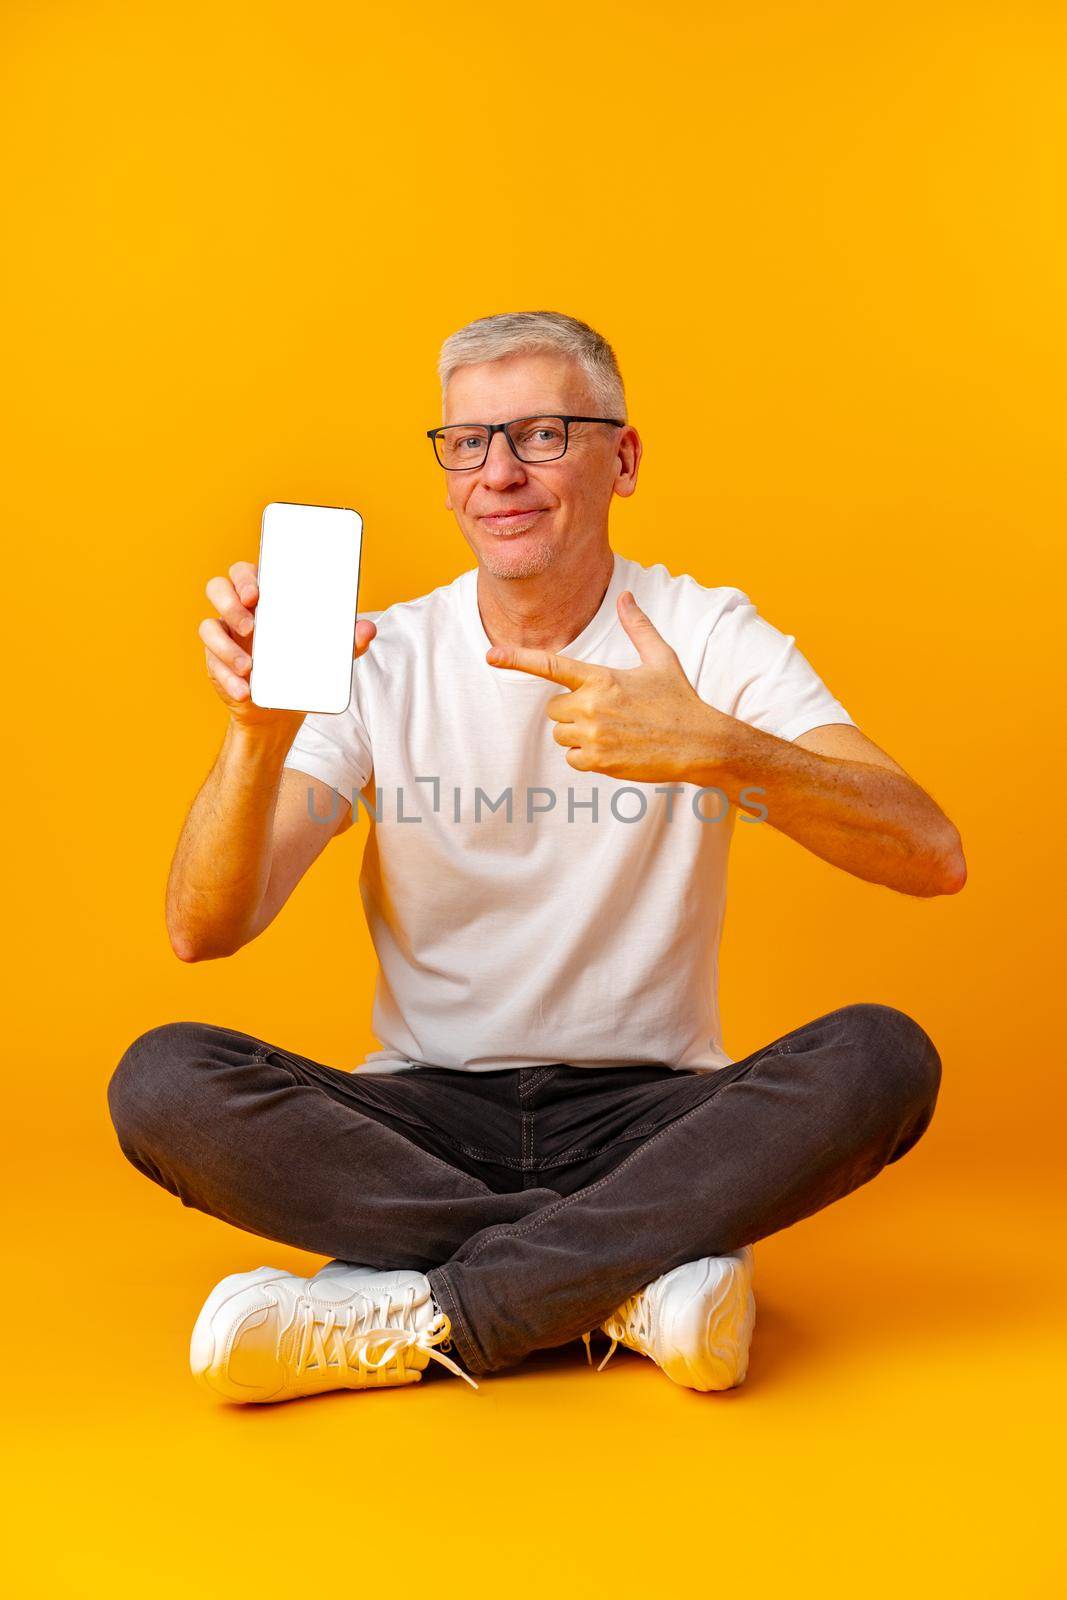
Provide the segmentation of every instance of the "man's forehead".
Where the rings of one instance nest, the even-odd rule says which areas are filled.
[[[527,416],[572,415],[571,401],[539,391],[538,396],[524,399],[501,400],[499,396],[494,400],[474,398],[458,402],[450,400],[445,412],[446,421],[489,423],[503,422]]]
[[[505,421],[518,416],[558,412],[565,413],[586,410],[583,376],[567,358],[532,355],[527,357],[515,357],[458,369],[449,381],[445,399],[445,419],[474,420],[488,422]]]

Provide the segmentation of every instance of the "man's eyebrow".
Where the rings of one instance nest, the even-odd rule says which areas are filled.
[[[563,410],[550,407],[545,407],[534,412],[524,413],[517,417],[502,420],[509,422],[534,418],[544,416],[563,416],[570,415]],[[440,426],[486,426],[493,425],[483,419],[458,419],[454,422],[445,422]]]

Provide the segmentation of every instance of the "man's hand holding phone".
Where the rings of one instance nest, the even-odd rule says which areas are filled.
[[[204,645],[208,675],[217,693],[229,710],[231,719],[243,727],[291,730],[294,737],[307,712],[265,708],[253,704],[250,694],[249,677],[251,669],[256,607],[260,597],[255,565],[247,561],[237,561],[230,566],[227,577],[215,576],[208,581],[204,592],[218,615],[202,620],[197,631]],[[356,622],[354,659],[364,654],[377,632],[374,621],[360,619]]]

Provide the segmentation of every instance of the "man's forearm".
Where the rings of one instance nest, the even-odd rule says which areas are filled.
[[[228,955],[241,946],[265,893],[270,874],[273,819],[285,757],[295,735],[295,728],[249,729],[230,722],[214,767],[194,800],[177,846],[167,886],[166,922],[173,949],[184,961]]]
[[[819,755],[732,718],[733,726],[724,740],[720,720],[714,760],[691,767],[683,781],[721,789],[740,810],[756,816],[766,809],[766,821],[823,859],[863,879],[913,895],[930,896],[951,891],[960,853],[959,832],[936,804],[910,777],[875,765]],[[758,798],[741,801],[742,789],[760,789]]]

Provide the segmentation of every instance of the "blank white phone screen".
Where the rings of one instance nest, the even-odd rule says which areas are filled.
[[[263,512],[258,579],[260,594],[255,611],[250,682],[251,699],[258,707],[340,713],[350,704],[363,519],[352,509],[273,502]]]

